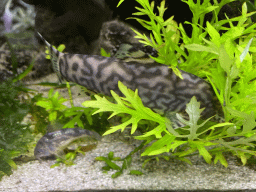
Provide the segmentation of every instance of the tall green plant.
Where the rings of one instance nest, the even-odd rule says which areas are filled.
[[[29,93],[32,93],[30,89],[25,88],[25,86],[19,81],[22,79],[32,70],[34,63],[33,59],[31,63],[26,70],[19,74],[17,73],[18,63],[13,47],[10,43],[6,35],[8,45],[11,53],[11,63],[14,76],[6,81],[0,83],[0,133],[1,133],[0,140],[0,179],[5,174],[9,175],[12,173],[12,169],[16,169],[16,164],[12,159],[23,153],[27,152],[28,145],[33,139],[29,125],[22,122],[25,117],[31,110],[32,104],[29,102],[31,98]],[[23,101],[18,97],[21,93],[27,96],[27,101]]]
[[[12,172],[12,168],[16,169],[16,165],[12,159],[12,158],[16,157],[22,153],[24,153],[28,148],[27,144],[32,141],[32,137],[30,127],[29,129],[29,124],[25,124],[21,123],[29,111],[29,107],[28,103],[22,102],[19,100],[18,95],[22,92],[26,93],[28,90],[19,83],[13,83],[11,79],[1,83],[0,86],[0,130],[1,135],[0,136],[0,178],[5,174],[10,175]]]
[[[256,110],[255,95],[255,82],[256,77],[255,68],[251,55],[249,55],[249,50],[255,51],[255,44],[252,38],[255,31],[256,24],[251,24],[248,18],[255,13],[247,13],[247,6],[243,3],[242,10],[242,15],[234,18],[218,21],[217,17],[213,18],[211,22],[207,22],[205,30],[202,26],[205,14],[209,12],[213,12],[217,16],[221,7],[231,1],[225,0],[220,2],[214,1],[214,5],[211,5],[209,0],[206,0],[202,3],[191,0],[184,0],[189,6],[193,14],[193,19],[191,24],[193,28],[192,37],[188,37],[181,24],[178,27],[181,33],[181,37],[188,54],[184,54],[176,49],[164,48],[172,51],[161,52],[159,58],[168,58],[170,52],[175,50],[187,60],[182,60],[178,67],[202,77],[207,77],[213,88],[222,106],[224,112],[225,122],[221,123],[200,120],[200,115],[203,109],[200,109],[200,103],[193,97],[187,105],[186,112],[190,118],[187,121],[177,114],[177,118],[187,126],[173,129],[169,120],[155,113],[148,108],[144,107],[138,95],[137,89],[135,92],[128,89],[119,81],[119,88],[125,97],[120,97],[112,91],[112,95],[117,103],[111,103],[105,97],[95,96],[96,101],[84,101],[83,106],[98,108],[98,112],[111,111],[112,115],[109,118],[121,113],[128,114],[130,118],[121,124],[113,127],[104,134],[105,135],[112,133],[120,129],[123,131],[127,126],[132,125],[131,134],[133,134],[138,127],[141,120],[150,120],[156,122],[156,126],[144,134],[134,138],[146,141],[146,144],[154,140],[154,143],[145,149],[141,156],[150,156],[161,155],[167,159],[173,157],[191,163],[186,157],[192,155],[198,154],[202,156],[207,163],[215,162],[219,162],[226,167],[228,164],[223,154],[229,152],[240,158],[243,164],[246,164],[248,157],[256,155],[255,149],[256,133],[255,108]],[[142,43],[151,46],[160,52],[161,46],[176,43],[171,39],[166,37],[163,33],[171,23],[172,17],[164,24],[162,17],[164,8],[162,3],[158,9],[160,13],[158,17],[153,12],[154,2],[150,6],[147,0],[136,0],[143,7],[136,9],[140,11],[135,15],[148,15],[151,21],[147,21],[136,18],[144,27],[152,30],[152,34],[149,39],[146,36],[136,32]],[[223,27],[227,22],[230,27]],[[162,154],[170,151],[168,156]],[[219,31],[224,29],[223,35]],[[233,23],[237,21],[236,25]]]
[[[165,5],[165,1],[162,1],[159,7],[157,7],[159,13],[158,15],[153,12],[154,6],[154,1],[152,1],[150,5],[149,2],[144,0],[137,0],[143,8],[135,7],[139,12],[133,13],[133,15],[139,16],[143,15],[147,15],[149,17],[149,21],[144,20],[137,17],[132,17],[127,19],[136,19],[141,25],[147,29],[152,31],[149,38],[144,34],[142,34],[134,29],[133,31],[138,35],[134,38],[140,38],[139,42],[143,43],[143,44],[151,46],[158,51],[158,57],[149,56],[157,62],[168,65],[172,68],[176,75],[182,78],[180,71],[176,68],[180,57],[181,56],[187,57],[184,51],[178,44],[180,37],[180,32],[176,29],[178,28],[177,23],[173,20],[173,16],[168,19],[164,22],[163,15],[166,10]]]

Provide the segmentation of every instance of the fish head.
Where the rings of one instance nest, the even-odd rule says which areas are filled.
[[[38,142],[34,150],[34,154],[35,158],[39,160],[39,161],[44,160],[51,160],[56,159],[56,155],[53,153],[51,152],[54,151],[48,148],[52,146],[47,145],[49,144],[44,141],[44,138],[41,138]]]

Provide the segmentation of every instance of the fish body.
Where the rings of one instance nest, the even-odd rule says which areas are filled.
[[[34,154],[35,158],[39,160],[54,159],[57,157],[63,156],[64,154],[64,149],[66,148],[73,142],[80,139],[82,139],[87,142],[85,143],[88,145],[96,144],[98,140],[101,140],[101,136],[97,133],[93,131],[88,130],[79,128],[65,128],[67,129],[62,129],[52,132],[50,132],[44,135],[38,142],[34,150]]]
[[[214,112],[212,100],[213,94],[210,85],[202,79],[190,73],[180,70],[183,79],[180,79],[168,66],[154,62],[149,64],[141,63],[134,61],[126,62],[120,59],[113,57],[106,57],[95,55],[72,54],[59,52],[55,49],[38,33],[41,38],[56,56],[56,60],[53,63],[53,67],[59,76],[63,77],[68,81],[74,82],[90,90],[110,96],[111,96],[110,90],[112,90],[122,97],[122,95],[118,87],[118,81],[120,81],[130,89],[134,90],[138,88],[138,93],[141,98],[144,105],[150,108],[164,113],[184,111],[187,104],[194,95],[197,99],[201,103],[201,107],[206,107],[202,114],[205,118],[212,116]]]

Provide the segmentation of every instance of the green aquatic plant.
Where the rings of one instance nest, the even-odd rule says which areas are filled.
[[[60,166],[61,163],[65,164],[66,166],[70,166],[75,165],[74,162],[75,159],[77,155],[77,153],[79,153],[83,155],[85,155],[85,152],[84,152],[80,150],[81,146],[79,146],[74,152],[70,152],[64,155],[66,156],[62,157],[58,157],[56,160],[56,163],[52,165],[51,164],[51,168],[53,168],[57,166]]]
[[[229,122],[223,123],[216,123],[208,122],[209,119],[198,125],[198,123],[202,109],[200,109],[200,104],[196,100],[194,96],[191,101],[187,106],[186,111],[189,115],[189,119],[188,121],[179,116],[178,119],[187,126],[175,129],[173,129],[170,121],[166,117],[162,117],[148,108],[144,107],[138,95],[137,91],[134,92],[128,89],[119,81],[119,87],[125,97],[120,97],[112,91],[112,94],[117,103],[112,103],[103,97],[96,97],[97,101],[86,101],[82,104],[86,107],[94,107],[100,109],[94,113],[105,111],[109,111],[113,112],[110,118],[120,113],[125,113],[130,115],[130,119],[122,124],[113,127],[102,135],[110,134],[120,129],[123,131],[128,125],[132,124],[131,135],[135,132],[138,127],[138,122],[143,119],[156,121],[158,125],[152,130],[140,136],[136,136],[135,139],[144,140],[148,143],[155,141],[152,145],[145,150],[142,156],[146,155],[150,156],[172,151],[173,152],[182,146],[182,150],[186,146],[187,150],[176,151],[172,156],[177,156],[179,160],[188,161],[185,157],[192,154],[197,151],[203,156],[206,162],[210,163],[212,157],[211,152],[216,155],[215,159],[224,158],[222,154],[225,149],[222,145],[228,146],[235,151],[241,151],[253,155],[256,153],[252,150],[243,150],[244,145],[254,146],[253,142],[256,138],[252,137],[244,138],[238,141],[234,145],[232,142],[226,141],[227,138],[231,138],[236,136],[240,136],[244,135],[240,133],[231,133],[230,128],[234,127],[234,124]],[[247,134],[255,134],[256,130],[253,130],[253,124],[244,132]],[[211,149],[215,146],[217,148],[221,148],[222,150],[217,150]],[[223,160],[221,163],[226,166]],[[226,152],[231,149],[226,148]],[[210,148],[207,151],[206,148]]]
[[[177,46],[180,39],[180,32],[178,31],[178,27],[177,23],[173,20],[173,16],[168,19],[164,22],[163,16],[166,9],[165,6],[165,1],[162,1],[159,7],[157,7],[159,13],[158,15],[153,12],[154,6],[154,1],[152,1],[150,5],[149,2],[144,0],[137,0],[143,8],[135,7],[139,12],[133,13],[133,15],[137,16],[146,15],[149,17],[149,21],[144,20],[137,17],[132,17],[127,19],[136,19],[141,25],[147,29],[152,31],[149,38],[144,34],[142,34],[134,29],[133,31],[138,35],[134,37],[140,39],[139,42],[152,47],[158,51],[158,57],[149,56],[157,62],[163,64],[170,65],[175,74],[182,78],[180,71],[175,67],[177,67],[180,56],[187,56],[181,46]]]
[[[107,114],[101,114],[92,117],[92,113],[96,110],[94,109],[74,106],[71,91],[69,86],[67,86],[69,93],[70,98],[66,99],[60,95],[58,91],[55,92],[55,94],[53,89],[49,90],[48,97],[41,97],[37,99],[36,105],[41,107],[48,113],[47,122],[53,125],[57,122],[61,123],[63,124],[63,128],[73,128],[77,126],[83,128],[94,130],[97,132],[102,133],[109,127],[109,124],[107,120]],[[71,106],[70,108],[63,104],[66,100],[70,102]],[[44,128],[44,132],[41,132],[45,135],[46,131]]]
[[[114,157],[114,153],[112,151],[108,153],[108,156],[106,157],[100,156],[95,158],[95,160],[100,161],[105,161],[106,165],[107,166],[102,167],[103,171],[103,173],[107,173],[107,172],[112,169],[117,171],[110,177],[115,178],[116,178],[122,174],[125,169],[129,169],[131,165],[132,159],[132,155],[142,148],[144,145],[144,143],[143,143],[139,146],[135,148],[137,149],[134,150],[128,155],[124,158],[122,159],[119,157]],[[136,170],[130,170],[129,174],[134,175],[142,175],[144,174],[140,171]],[[115,163],[112,161],[121,161],[123,162],[122,167],[119,166]]]
[[[34,95],[34,91],[25,87],[20,80],[24,78],[32,69],[34,64],[34,59],[31,63],[26,70],[19,74],[17,73],[18,63],[16,55],[14,51],[13,45],[9,42],[8,35],[6,35],[6,39],[11,53],[11,59],[12,71],[14,76],[0,83],[0,134],[1,132],[0,141],[0,180],[3,175],[9,175],[12,173],[12,169],[16,169],[16,163],[12,159],[20,155],[25,153],[28,149],[28,145],[33,139],[32,132],[30,128],[30,124],[22,122],[28,113],[30,113],[34,105],[30,102],[33,100],[32,95]],[[28,98],[26,100],[22,99],[21,95]]]
[[[28,143],[32,141],[33,139],[30,128],[28,124],[22,122],[25,117],[29,111],[29,103],[23,101],[18,97],[22,91],[22,93],[28,93],[29,90],[24,87],[21,83],[16,82],[16,83],[12,82],[12,79],[8,79],[10,80],[0,83],[0,128],[1,137],[0,135],[0,178],[5,174],[9,175],[12,173],[12,169],[16,169],[16,164],[12,159],[27,151],[28,149]]]
[[[63,102],[67,101],[67,99],[60,97],[59,92],[55,92],[53,95],[53,89],[51,89],[48,94],[48,98],[43,98],[35,104],[42,107],[46,109],[47,110],[49,114],[48,118],[50,122],[52,122],[56,121],[58,116],[62,115],[63,111],[67,108],[64,104],[63,106]]]
[[[109,101],[104,97],[95,95],[96,101],[86,101],[82,104],[86,107],[91,107],[99,109],[94,113],[103,112],[112,112],[109,118],[119,114],[127,114],[129,118],[121,124],[112,127],[102,135],[110,134],[119,130],[123,131],[126,128],[131,125],[131,135],[139,128],[139,122],[143,120],[156,122],[156,126],[152,128],[143,134],[134,138],[143,141],[147,144],[153,141],[153,144],[147,147],[141,155],[150,157],[145,161],[144,165],[154,157],[158,160],[160,156],[166,159],[175,158],[186,162],[191,163],[187,157],[193,155],[199,155],[203,157],[208,164],[220,162],[223,166],[227,167],[228,163],[225,158],[224,154],[231,153],[239,158],[244,166],[251,156],[255,156],[256,126],[255,116],[256,112],[255,94],[256,90],[255,85],[256,81],[255,64],[253,57],[255,50],[255,42],[253,38],[255,32],[256,24],[251,23],[250,17],[255,13],[247,13],[247,6],[243,3],[242,10],[242,15],[234,18],[218,21],[217,16],[222,6],[230,2],[228,1],[214,2],[213,6],[209,0],[195,2],[192,0],[184,0],[189,6],[193,14],[193,19],[191,24],[193,29],[191,38],[188,36],[181,25],[174,27],[180,31],[183,42],[179,49],[176,49],[179,43],[170,38],[166,38],[165,34],[169,24],[173,26],[170,22],[173,18],[165,21],[161,18],[165,9],[163,3],[158,7],[159,15],[153,14],[154,3],[149,4],[147,0],[136,0],[143,7],[134,15],[148,15],[151,21],[147,21],[136,18],[145,28],[153,30],[149,38],[136,31],[143,44],[154,47],[159,53],[164,45],[171,45],[164,48],[166,50],[159,54],[159,58],[153,58],[157,61],[168,65],[164,60],[176,54],[175,60],[179,58],[180,62],[177,66],[184,70],[207,79],[211,84],[220,103],[224,116],[223,122],[213,122],[208,120],[201,120],[200,115],[204,109],[200,109],[200,103],[193,97],[187,105],[186,109],[189,119],[184,119],[177,113],[177,118],[186,126],[174,129],[169,119],[161,116],[150,109],[143,106],[137,90],[134,91],[130,90],[119,81],[119,88],[125,97],[118,96],[115,92],[110,91],[115,101],[114,103]],[[209,12],[213,12],[214,17],[211,21],[206,23],[206,28],[202,27],[204,20],[204,15]],[[115,166],[107,165],[112,168],[118,170],[122,170]],[[229,24],[229,27],[224,27],[223,24]],[[119,171],[115,176],[121,175]],[[168,152],[168,156],[162,154]],[[107,159],[101,158],[107,163]],[[174,63],[173,70],[176,65]],[[178,33],[169,32],[174,34]]]

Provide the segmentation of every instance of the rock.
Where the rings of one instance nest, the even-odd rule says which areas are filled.
[[[71,1],[53,0],[40,1],[32,0],[24,0],[24,2],[35,5],[36,9],[35,28],[51,43],[55,45],[64,44],[66,45],[66,52],[73,53],[88,54],[92,52],[91,45],[97,40],[103,22],[111,19],[111,12],[106,5],[105,7],[104,1],[88,0],[75,0]]]
[[[6,80],[10,77],[15,77],[15,74],[13,72],[13,66],[17,64],[17,75],[23,73],[27,68],[34,60],[34,65],[31,72],[25,77],[25,81],[26,80],[36,79],[49,74],[53,72],[50,65],[50,61],[45,59],[45,55],[44,50],[40,50],[36,44],[34,37],[34,33],[30,31],[31,32],[17,33],[18,34],[11,33],[7,34],[3,39],[4,43],[0,46],[0,82]],[[15,55],[16,61],[12,61],[12,53]],[[12,51],[9,46],[11,45]]]

